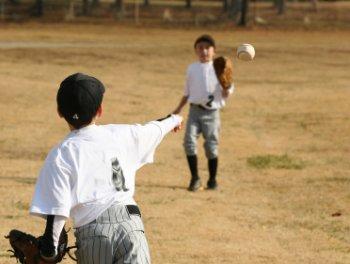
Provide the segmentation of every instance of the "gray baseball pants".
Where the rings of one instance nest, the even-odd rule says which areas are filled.
[[[144,231],[144,227],[140,216],[131,211],[124,205],[113,205],[103,213],[94,221],[76,229],[75,233],[77,249],[75,253],[79,264],[122,264],[126,263],[135,264],[147,264],[151,263],[148,245]]]
[[[217,158],[218,154],[219,133],[220,129],[220,110],[210,110],[204,109],[199,106],[191,104],[188,117],[184,141],[184,145],[185,151],[187,156],[197,155],[197,140],[201,132],[204,138],[204,145],[206,157],[209,159]]]

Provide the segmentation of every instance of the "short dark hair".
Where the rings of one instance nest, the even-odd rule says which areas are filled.
[[[199,36],[196,40],[194,44],[194,48],[196,48],[196,45],[201,42],[205,42],[209,43],[209,45],[215,48],[216,47],[214,38],[211,36],[207,34],[206,34]]]
[[[68,123],[77,129],[89,124],[95,116],[102,102],[105,89],[104,85],[97,79],[91,76],[80,73],[76,73],[69,76],[63,80],[57,93],[57,102],[58,110]]]

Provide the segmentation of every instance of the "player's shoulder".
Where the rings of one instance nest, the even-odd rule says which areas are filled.
[[[200,62],[196,61],[197,62],[194,62],[188,65],[188,66],[187,70],[190,71],[197,69],[199,66],[200,68]]]
[[[74,132],[70,132],[70,133],[53,147],[50,151],[47,157],[47,159],[52,161],[56,161],[60,159],[65,159],[67,156],[71,155],[79,150],[81,143],[81,141],[79,137]]]
[[[119,133],[124,133],[128,131],[132,128],[132,125],[128,124],[108,124],[106,125],[99,125],[100,129],[105,130],[114,134],[116,133],[121,134]]]
[[[143,125],[139,124],[108,124],[110,125],[105,125],[101,126],[101,128],[107,130],[112,134],[115,139],[117,139],[121,140],[126,139],[130,137],[135,137],[135,136],[138,132],[139,128]]]
[[[61,162],[68,156],[70,152],[69,149],[71,149],[71,144],[66,144],[68,143],[64,140],[54,146],[49,152],[45,160],[45,163],[57,163],[57,164]]]

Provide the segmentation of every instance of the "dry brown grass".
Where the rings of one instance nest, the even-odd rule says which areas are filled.
[[[234,60],[236,92],[222,112],[223,127],[221,136],[219,177],[220,189],[215,192],[206,191],[191,193],[186,191],[189,175],[182,147],[183,133],[169,135],[157,150],[155,164],[145,167],[138,173],[136,198],[143,212],[153,263],[350,263],[350,181],[349,170],[350,98],[349,79],[350,57],[350,35],[347,31],[321,32],[243,31],[227,32],[211,32],[217,40],[220,54],[232,55],[232,49],[242,42],[249,42],[256,46],[257,53],[256,60],[250,64]],[[124,123],[142,122],[164,116],[174,108],[181,96],[186,66],[195,59],[192,50],[193,39],[203,31],[195,30],[145,29],[119,26],[61,25],[24,24],[3,26],[0,30],[0,73],[1,77],[0,100],[0,172],[2,205],[0,211],[1,235],[5,235],[13,227],[39,235],[43,230],[44,221],[27,215],[37,174],[49,149],[67,133],[66,124],[56,116],[55,95],[59,83],[66,75],[79,71],[88,73],[101,78],[108,88],[104,102],[105,113],[100,123]],[[302,161],[304,165],[301,169],[258,169],[248,166],[247,159],[260,155],[286,155],[293,160]],[[0,263],[14,263],[7,252],[8,242],[3,238],[0,242],[1,253]],[[204,181],[207,177],[206,162],[200,146],[200,173]],[[331,217],[336,212],[342,215]]]

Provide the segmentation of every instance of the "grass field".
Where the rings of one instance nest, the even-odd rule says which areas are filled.
[[[256,60],[248,63],[234,59],[236,92],[222,112],[222,127],[220,147],[219,190],[190,193],[186,190],[189,180],[189,174],[182,146],[183,132],[169,135],[157,150],[155,163],[142,168],[138,173],[136,199],[142,211],[151,252],[153,263],[350,263],[350,140],[350,94],[349,79],[350,57],[350,31],[240,31],[209,31],[217,39],[218,47],[217,53],[232,56],[238,44],[248,42],[256,46]],[[69,74],[80,71],[97,76],[107,85],[104,106],[104,115],[99,123],[141,123],[164,116],[174,109],[182,94],[185,70],[188,64],[195,60],[192,47],[194,39],[204,31],[197,29],[148,29],[111,25],[107,26],[38,24],[4,25],[0,28],[0,74],[1,78],[0,99],[0,195],[2,202],[0,210],[0,233],[3,237],[10,229],[15,228],[40,235],[44,227],[44,220],[27,216],[37,174],[47,153],[69,130],[56,113],[55,96],[60,81]],[[0,239],[0,263],[15,263],[8,252],[8,240]],[[208,178],[201,139],[199,144],[200,174],[204,182]],[[74,244],[74,237],[70,231],[70,244]],[[182,114],[187,115],[187,107]],[[70,259],[63,263],[73,263]]]

